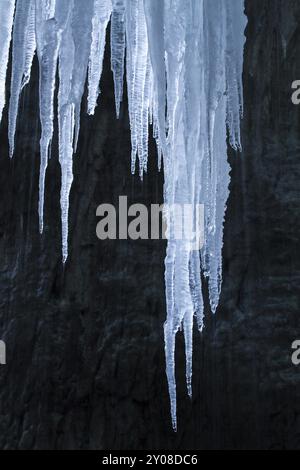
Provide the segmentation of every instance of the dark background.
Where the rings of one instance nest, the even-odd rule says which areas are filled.
[[[1,126],[0,169],[0,338],[7,342],[7,366],[0,366],[0,449],[7,449],[239,449],[300,449],[300,368],[291,363],[291,343],[300,336],[299,286],[300,278],[299,237],[300,220],[300,108],[291,103],[291,82],[300,78],[300,0],[246,0],[247,23],[244,70],[245,115],[242,124],[243,153],[228,152],[232,171],[224,240],[224,279],[221,301],[215,318],[207,310],[206,327],[202,335],[195,331],[193,402],[186,397],[183,341],[179,334],[177,344],[178,433],[171,430],[164,358],[163,323],[165,319],[164,272],[165,243],[161,241],[99,241],[96,236],[96,207],[104,202],[117,204],[119,195],[128,195],[129,202],[162,203],[163,174],[157,173],[155,147],[152,141],[149,173],[142,182],[130,173],[130,136],[126,102],[122,105],[121,119],[115,119],[112,75],[107,48],[101,98],[94,119],[83,113],[78,153],[74,159],[74,179],[70,208],[70,255],[64,270],[61,261],[61,234],[59,201],[60,173],[55,143],[47,174],[44,235],[40,237],[38,229],[39,120],[38,115],[38,74],[36,61],[32,80],[22,96],[15,158],[9,161],[7,143],[7,113]]]

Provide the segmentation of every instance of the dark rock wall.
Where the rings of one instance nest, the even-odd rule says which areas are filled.
[[[75,178],[71,196],[70,227],[70,257],[64,269],[61,264],[59,191],[60,173],[55,142],[47,174],[45,212],[45,233],[39,236],[37,214],[39,157],[38,78],[36,62],[32,81],[22,97],[15,158],[9,161],[7,145],[7,114],[1,127],[0,166],[0,338],[7,342],[7,366],[0,366],[0,448],[7,449],[258,449],[300,448],[300,368],[291,364],[291,342],[300,337],[299,287],[300,275],[299,243],[300,215],[300,108],[291,104],[291,82],[300,78],[300,4],[298,0],[246,0],[248,20],[244,75],[245,117],[242,124],[243,152],[240,156],[230,152],[229,158],[232,168],[231,194],[228,204],[224,245],[224,280],[221,301],[215,318],[207,313],[205,330],[201,336],[195,330],[193,401],[188,400],[185,392],[183,341],[179,335],[177,345],[178,433],[171,432],[162,328],[165,317],[164,282],[164,241],[99,241],[96,237],[96,207],[104,202],[117,204],[119,195],[127,195],[130,202],[161,203],[163,176],[157,172],[154,146],[148,175],[143,182],[130,174],[130,137],[126,102],[122,108],[121,120],[115,120],[112,81],[107,53],[100,105],[93,119],[83,114],[78,154],[74,161]]]

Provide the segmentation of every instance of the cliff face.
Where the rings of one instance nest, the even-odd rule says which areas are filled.
[[[154,144],[149,172],[143,183],[130,174],[130,137],[126,103],[119,121],[115,120],[112,79],[106,55],[101,102],[93,119],[83,114],[78,154],[74,161],[75,178],[71,198],[70,227],[70,257],[64,269],[61,264],[59,191],[60,174],[55,141],[47,175],[44,235],[39,236],[37,215],[39,158],[38,79],[36,62],[32,81],[22,99],[15,158],[9,161],[7,145],[7,115],[1,128],[0,183],[0,337],[7,343],[7,366],[0,366],[0,449],[131,449],[300,448],[300,368],[291,363],[291,343],[300,336],[299,286],[300,274],[299,244],[300,214],[300,108],[291,104],[291,82],[300,78],[300,3],[295,0],[245,0],[248,21],[244,71],[245,116],[242,124],[243,152],[241,156],[230,152],[229,158],[232,169],[231,191],[226,218],[224,246],[224,279],[221,301],[215,318],[207,313],[205,329],[201,337],[195,330],[193,401],[188,400],[185,389],[183,340],[179,335],[177,345],[178,431],[175,435],[171,429],[164,359],[163,324],[165,317],[164,282],[164,241],[99,241],[96,236],[96,207],[103,202],[117,204],[119,195],[128,195],[128,202],[162,203],[163,176],[156,171]]]

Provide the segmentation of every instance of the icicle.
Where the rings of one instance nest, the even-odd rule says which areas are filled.
[[[206,59],[207,89],[206,94],[208,98],[208,158],[204,172],[206,189],[205,202],[207,216],[206,231],[205,258],[208,263],[209,283],[209,293],[211,309],[215,312],[218,304],[221,286],[221,265],[222,237],[218,237],[220,224],[223,228],[223,221],[228,193],[229,178],[227,178],[227,186],[218,187],[219,183],[218,178],[220,169],[222,176],[229,173],[229,166],[227,162],[226,131],[226,100],[225,96],[226,90],[226,5],[223,0],[216,0],[214,4],[206,1],[204,16],[206,22],[207,40],[209,55]],[[222,202],[219,197],[219,190],[226,193]],[[219,16],[215,15],[215,7],[219,10]]]
[[[15,8],[15,0],[0,0],[0,19],[1,23],[0,34],[0,123],[2,119],[2,115],[5,104],[6,80],[7,69],[9,56],[9,50],[10,46],[13,23],[14,12]]]
[[[80,127],[80,114],[82,98],[83,96],[91,48],[92,36],[92,20],[94,12],[94,0],[88,0],[84,2],[79,0],[75,0],[72,23],[74,43],[75,45],[75,61],[72,82],[72,97],[75,107],[75,124],[74,147],[74,152],[76,152]]]
[[[119,117],[120,109],[120,104],[122,100],[123,94],[124,69],[125,51],[125,34],[126,30],[125,25],[125,0],[113,0],[113,10],[111,20],[111,67],[114,77],[115,97],[116,111],[117,117]]]
[[[222,261],[223,227],[229,184],[229,165],[227,161],[227,130],[230,143],[234,149],[241,149],[240,120],[243,110],[242,74],[245,19],[242,0],[17,0],[13,34],[11,93],[9,112],[9,132],[10,154],[13,155],[18,108],[22,89],[29,81],[34,53],[37,48],[40,73],[40,116],[42,132],[40,143],[39,218],[41,233],[43,226],[45,180],[54,127],[54,116],[58,115],[59,149],[59,160],[61,167],[61,192],[62,258],[64,263],[68,256],[68,224],[70,191],[73,179],[73,156],[76,150],[80,128],[80,112],[86,79],[88,77],[88,114],[94,114],[99,96],[107,27],[111,16],[111,66],[114,80],[116,113],[118,117],[123,94],[123,80],[125,59],[132,147],[131,170],[135,172],[137,159],[141,178],[147,170],[149,124],[153,124],[153,135],[157,143],[158,167],[163,163],[165,181],[164,194],[168,224],[168,241],[165,270],[167,317],[164,327],[166,364],[173,428],[177,428],[175,365],[175,341],[177,332],[183,330],[185,342],[187,391],[192,396],[192,364],[194,315],[201,332],[204,325],[204,306],[201,283],[202,274],[207,277],[211,312],[215,312],[219,302],[222,280]],[[15,0],[0,0],[0,119],[5,105],[5,83],[15,4]],[[198,207],[204,204],[205,226],[199,228]],[[197,232],[203,229],[204,247],[198,245]],[[54,112],[54,96],[58,84],[58,110]],[[185,211],[185,207],[191,208],[188,214],[178,213],[177,208]],[[190,229],[178,236],[178,232],[186,227]]]
[[[72,4],[72,0],[68,3],[63,0],[36,0],[36,29],[37,47],[40,70],[40,117],[42,130],[42,134],[40,142],[40,157],[41,161],[40,166],[39,189],[39,216],[40,232],[43,233],[44,215],[44,199],[46,171],[50,152],[50,145],[52,140],[53,132],[54,111],[53,106],[58,56],[61,38],[61,33],[65,28]],[[55,22],[53,17],[55,13]],[[54,12],[54,5],[56,9]]]
[[[171,238],[176,227],[177,217],[169,217],[169,231],[166,265],[167,320],[165,325],[166,365],[170,396],[173,427],[177,427],[175,368],[174,362],[176,333],[183,327],[186,349],[186,375],[188,392],[191,396],[193,313],[195,314],[200,332],[203,327],[203,301],[201,289],[201,271],[208,277],[209,295],[212,312],[216,311],[219,300],[222,278],[222,263],[223,225],[229,186],[229,165],[227,161],[226,136],[226,122],[229,129],[230,141],[234,148],[240,147],[239,123],[242,106],[242,86],[241,82],[245,19],[243,12],[243,1],[215,0],[190,0],[186,3],[179,0],[166,0],[159,4],[146,0],[148,15],[149,44],[154,76],[155,95],[158,96],[161,79],[156,76],[159,70],[163,70],[161,51],[163,47],[167,76],[167,116],[165,124],[160,125],[159,104],[154,104],[157,122],[157,134],[162,127],[168,130],[167,148],[164,148],[165,200],[168,204],[190,204],[193,209],[193,227],[197,226],[196,209],[198,204],[205,204],[205,243],[200,255],[189,242]],[[164,17],[163,35],[151,15],[155,9],[160,9],[159,19]]]
[[[44,17],[44,18],[46,21],[54,18],[55,16],[56,0],[45,0]]]
[[[200,260],[200,256],[198,251],[194,250],[191,254],[190,263],[190,284],[192,296],[193,306],[193,310],[195,314],[199,331],[201,332],[203,328],[204,316],[204,309],[202,293],[201,269]]]
[[[144,0],[127,0],[126,19],[127,66],[127,79],[131,136],[132,147],[131,166],[132,173],[136,172],[135,171],[137,155],[139,159],[139,171],[141,178],[147,169],[148,151],[148,140],[149,110],[150,104],[149,100],[150,92],[150,80],[151,76],[150,69],[150,61],[148,44],[147,28],[144,7]]]
[[[154,117],[153,121],[154,129],[154,136],[157,142],[158,154],[158,164],[159,170],[161,165],[161,155],[166,153],[166,127],[165,122],[166,100],[166,81],[165,58],[164,27],[164,2],[162,1],[145,0],[145,12],[147,23],[151,62],[153,71],[153,89],[154,93],[152,106],[154,107]]]
[[[227,49],[226,78],[228,98],[227,99],[227,123],[229,134],[230,145],[236,150],[241,150],[240,125],[240,119],[243,114],[243,88],[242,83],[243,61],[243,49],[245,40],[244,33],[247,23],[245,15],[243,13],[244,7],[243,2],[239,1],[226,3],[227,9]]]
[[[70,100],[72,85],[72,78],[75,62],[75,46],[72,31],[72,15],[70,10],[67,24],[62,36],[62,42],[59,54],[59,83],[58,106],[59,140],[59,160],[61,167],[61,194],[60,198],[61,210],[62,232],[62,250],[63,262],[66,261],[68,253],[68,223],[69,201],[69,196],[73,178],[72,166],[73,148],[75,121],[75,106]]]
[[[100,80],[102,73],[103,61],[107,26],[109,21],[112,9],[111,0],[95,0],[95,3],[93,20],[92,43],[90,56],[88,84],[89,88],[88,103],[88,113],[93,115],[97,104],[97,100],[100,92]]]
[[[74,5],[69,14],[67,24],[62,36],[61,45],[59,55],[59,85],[58,108],[59,130],[59,159],[61,167],[62,178],[60,204],[61,202],[62,240],[62,257],[64,264],[68,256],[68,232],[69,200],[71,188],[73,180],[73,154],[76,147],[79,131],[79,124],[80,110],[87,70],[92,37],[93,0],[85,0],[84,4],[82,0],[73,0]]]
[[[34,56],[36,51],[36,45],[35,22],[35,1],[31,0],[30,5],[28,20],[25,37],[24,37],[27,47],[25,51],[23,77],[22,81],[21,88],[22,89],[29,83],[31,74],[31,70]]]
[[[18,110],[21,91],[25,85],[29,82],[32,63],[36,48],[35,27],[35,0],[23,0],[17,2],[13,33],[12,69],[9,111],[9,133],[10,155],[12,158],[14,151],[14,143]]]

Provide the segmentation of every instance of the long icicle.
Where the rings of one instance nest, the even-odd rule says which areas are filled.
[[[9,51],[12,33],[13,22],[15,6],[15,0],[1,0],[0,5],[0,18],[1,22],[0,35],[0,122],[1,122],[3,110],[5,105],[6,81],[7,70],[9,55]]]
[[[243,0],[0,0],[0,120],[5,104],[6,80],[11,38],[13,28],[11,92],[9,111],[9,133],[10,155],[13,156],[19,102],[22,89],[29,81],[33,59],[36,49],[39,63],[40,120],[41,124],[39,198],[39,226],[42,233],[44,225],[44,201],[46,173],[54,130],[54,119],[57,114],[59,141],[59,160],[61,168],[61,193],[62,259],[65,264],[68,257],[69,220],[69,202],[73,176],[73,156],[76,151],[80,127],[80,112],[87,79],[87,112],[93,115],[98,102],[108,24],[111,17],[111,67],[114,81],[116,114],[118,118],[123,94],[123,80],[126,62],[127,87],[132,148],[131,157],[131,172],[138,166],[141,179],[147,170],[149,122],[153,127],[153,134],[157,144],[159,169],[163,158],[165,215],[168,223],[168,239],[165,266],[167,317],[164,325],[166,364],[173,428],[177,428],[175,364],[175,345],[177,332],[183,330],[185,342],[187,392],[192,397],[192,365],[194,316],[200,332],[204,325],[204,307],[201,276],[207,277],[211,311],[215,313],[219,302],[222,280],[222,261],[223,227],[230,181],[227,157],[227,133],[231,147],[241,150],[240,121],[243,110],[242,74],[245,20]],[[54,108],[56,87],[58,87],[58,108]],[[198,242],[204,238],[204,246]]]

